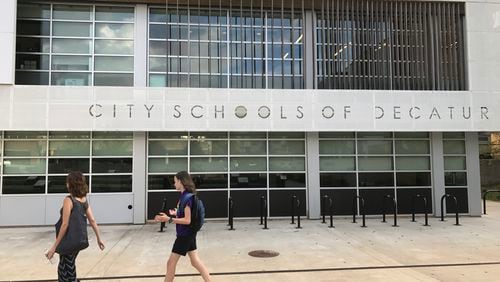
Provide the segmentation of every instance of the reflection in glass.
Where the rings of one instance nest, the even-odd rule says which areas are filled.
[[[187,141],[181,141],[183,140],[175,141],[166,141],[168,140],[155,141],[151,140],[149,143],[148,151],[149,149],[149,155],[187,155],[187,145],[188,145]]]
[[[356,174],[354,173],[320,173],[320,187],[356,187]]]
[[[267,164],[266,162],[266,158],[264,157],[260,158],[256,157],[231,157],[230,163],[232,172],[233,171],[266,171]]]
[[[265,155],[266,153],[266,141],[264,140],[240,140],[234,141],[236,140],[231,140],[230,145],[230,151],[232,155]],[[234,138],[233,133],[231,133],[231,137]]]
[[[48,162],[48,173],[55,174],[64,173],[68,173],[71,171],[80,171],[83,173],[89,173],[89,163],[90,163],[88,158],[83,159],[55,158],[50,158]]]
[[[193,180],[197,188],[197,189],[226,188],[227,188],[228,184],[228,175],[226,174],[192,174]]]
[[[91,35],[91,23],[64,22],[53,22],[53,36],[61,36],[84,37],[90,37]]]
[[[304,141],[288,141],[282,140],[284,141],[269,141],[269,154],[276,155],[298,155],[305,154],[305,145]]]
[[[50,6],[49,4],[45,4],[25,3],[19,2],[17,6],[17,17],[20,18],[28,18],[49,19],[50,17]]]
[[[132,57],[103,57],[99,56],[98,58],[96,55],[95,60],[95,70],[98,71],[133,71],[134,58]]]
[[[356,170],[356,168],[355,157],[329,157],[321,156],[320,159],[320,171],[351,171]]]
[[[97,176],[92,176],[91,193],[107,193],[128,192],[132,192],[132,175],[117,175]]]
[[[395,147],[396,153],[399,154],[429,154],[430,150],[429,141],[425,140],[396,140]]]
[[[466,157],[455,157],[445,156],[444,159],[444,169],[447,170],[466,170]]]
[[[227,155],[227,141],[202,140],[199,141],[195,140],[197,141],[192,141],[190,142],[191,152],[192,155]]]
[[[225,157],[213,157],[205,158],[207,157],[204,157],[200,158],[191,158],[190,169],[190,171],[195,172],[218,172],[227,171],[228,167],[227,166],[227,158]]]
[[[175,173],[179,171],[188,171],[187,158],[149,158],[148,169],[149,172],[151,173],[166,172]]]
[[[97,6],[95,7],[96,15],[96,21],[122,21],[133,22],[134,20],[134,8],[130,7],[104,6]]]
[[[53,19],[57,19],[70,20],[79,21],[92,20],[92,6],[74,5],[54,5],[53,10]]]
[[[95,32],[95,37],[114,38],[133,38],[134,32],[134,25],[132,24],[105,23],[104,23],[96,23]]]
[[[52,75],[52,85],[61,85],[76,86],[80,86],[89,85],[90,78],[90,74],[88,73],[57,73],[53,72]]]
[[[304,157],[270,157],[269,160],[269,169],[272,171],[304,171],[305,169],[305,162]]]
[[[52,56],[52,70],[82,70],[86,71],[90,70],[90,57],[88,56]]]
[[[388,173],[384,172],[385,173],[359,173],[358,178],[359,176],[359,187],[381,187],[394,186],[394,176],[392,172]]]
[[[94,53],[97,54],[118,54],[133,55],[133,41],[131,40],[110,40],[98,39],[100,40],[95,40],[95,48]]]
[[[49,194],[54,193],[64,193],[64,194],[68,193],[68,190],[66,186],[66,176],[49,176],[48,179],[48,192]]]
[[[396,175],[397,182],[397,186],[431,186],[431,176],[430,172],[398,172]]]
[[[52,51],[55,53],[63,53],[84,54],[90,54],[90,40],[80,39],[53,39],[52,42]]]
[[[49,141],[49,156],[90,156],[90,141],[72,141],[67,140],[63,141]]]
[[[358,157],[358,166],[360,171],[377,171],[392,170],[393,168],[393,161],[392,157]]]
[[[17,21],[16,30],[16,34],[19,35],[36,35],[49,36],[50,34],[50,22],[48,21],[27,21],[19,20]]]
[[[319,146],[320,154],[355,154],[355,151],[354,140],[322,140],[319,142]]]
[[[443,150],[444,154],[465,154],[465,141],[459,140],[444,140],[443,143]]]
[[[448,186],[467,186],[467,177],[466,172],[445,172],[445,185]]]
[[[29,52],[46,53],[50,52],[50,39],[46,38],[33,38],[21,37],[17,37],[16,40],[16,52]]]
[[[407,157],[396,157],[396,169],[399,170],[430,170],[430,158],[428,157],[422,157],[411,156]]]
[[[24,141],[18,140],[20,141],[5,141],[4,146],[4,152],[5,156],[26,156],[24,157],[33,156],[45,156],[46,152],[46,141]]]
[[[383,141],[379,140],[367,141],[362,140],[364,141],[358,141],[358,153],[361,154],[392,154],[392,141]]]
[[[266,173],[234,173],[230,175],[230,187],[233,188],[266,188],[267,186],[267,177]]]
[[[132,141],[110,140],[94,140],[92,147],[93,155],[96,156],[132,156]]]
[[[174,175],[151,175],[149,176],[148,177],[148,190],[171,190],[175,189],[174,184]]]
[[[133,74],[119,73],[95,73],[94,76],[94,85],[97,86],[133,86]]]
[[[13,177],[3,176],[2,194],[45,194],[45,176],[17,176]]]
[[[132,172],[132,158],[93,158],[92,161],[92,173],[125,173]]]
[[[269,187],[271,188],[298,187],[305,187],[305,173],[272,173],[270,174],[269,175]]]
[[[45,163],[46,165],[45,159],[3,159],[3,167],[4,165],[3,174],[45,174]]]
[[[16,57],[16,69],[21,70],[48,70],[49,64],[49,56],[47,55],[43,55],[21,54],[17,54]]]

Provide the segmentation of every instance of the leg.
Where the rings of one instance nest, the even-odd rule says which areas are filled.
[[[78,254],[77,252],[76,254],[70,255],[60,255],[59,263],[58,268],[58,281],[61,282],[72,282],[77,281],[76,270],[76,258]]]
[[[200,259],[198,255],[196,250],[192,250],[194,251],[190,251],[187,253],[189,256],[192,266],[196,268],[199,272],[203,278],[205,282],[207,282],[211,281],[210,273]]]
[[[164,282],[171,282],[173,281],[175,276],[175,272],[176,266],[179,260],[180,256],[180,255],[172,252],[167,262],[167,269]]]

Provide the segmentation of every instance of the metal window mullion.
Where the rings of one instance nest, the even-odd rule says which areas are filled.
[[[456,23],[456,18],[455,7],[458,5],[455,3],[451,3],[450,6],[450,19],[452,30],[451,34],[453,43],[452,48],[451,64],[452,66],[452,77],[453,89],[451,90],[460,90],[459,83],[459,77],[458,64],[459,62],[457,53],[457,49],[459,45],[458,43]]]
[[[373,12],[374,14],[373,7],[373,1],[367,1],[366,11],[367,19],[367,39],[366,43],[368,52],[368,60],[369,72],[368,76],[369,85],[369,89],[375,89],[375,82],[376,70],[374,62],[375,52],[375,39],[373,35],[374,23]]]
[[[322,81],[321,83],[322,87],[320,88],[325,89],[326,89],[325,81],[326,75],[324,67],[324,64],[326,56],[325,51],[327,42],[325,39],[325,26],[324,21],[325,17],[324,12],[324,1],[326,0],[322,0],[321,3],[321,16],[319,21],[320,23],[319,25],[317,19],[316,24],[317,25],[321,34],[321,40],[317,40],[318,44],[318,46],[321,46],[321,77]],[[318,29],[316,27],[314,32],[318,33]],[[314,47],[317,49],[317,46]]]
[[[385,43],[384,50],[385,48],[384,57],[384,64],[386,68],[386,69],[384,80],[389,84],[387,84],[385,89],[392,89],[392,67],[391,58],[392,52],[391,48],[392,44],[391,35],[391,28],[392,24],[389,20],[389,11],[390,11],[388,2],[384,2],[385,6],[384,7],[384,23],[385,21],[384,28],[385,40],[384,45]]]
[[[295,26],[294,21],[295,17],[294,2],[293,0],[291,4],[290,17],[291,22],[290,43],[290,51],[291,81],[291,85],[290,85],[292,89],[299,88],[301,87],[296,87],[295,82],[295,64],[296,60],[294,52],[295,46],[295,42],[294,38]]]
[[[264,55],[265,60],[265,64],[264,68],[265,68],[264,72],[265,86],[266,89],[269,89],[269,85],[268,78],[269,77],[268,73],[269,67],[268,69],[269,64],[269,60],[268,43],[268,12],[264,12],[265,17],[264,30],[263,38],[264,44],[263,48],[265,52]],[[263,0],[261,0],[261,10],[263,13]]]
[[[419,81],[419,90],[425,90],[425,80],[426,78],[425,71],[424,48],[424,42],[423,38],[424,32],[422,15],[423,11],[422,7],[423,5],[420,1],[418,4],[417,12],[417,16],[418,26],[417,24],[418,34],[417,38],[418,52],[417,50],[418,55],[419,73],[418,71]]]
[[[267,85],[267,26],[266,28],[267,22],[267,16],[264,12],[263,5],[263,1],[265,0],[261,0],[260,5],[260,17],[262,21],[262,24],[260,28],[261,30],[261,46],[260,46],[262,53],[261,58],[258,58],[262,60],[263,60],[263,64],[261,64],[261,68],[262,72],[261,77],[263,84],[261,84],[261,87],[266,88],[264,89],[268,88]]]
[[[169,43],[168,38],[166,38],[165,45],[165,64],[166,62],[165,71],[165,87],[169,87],[169,79],[168,75],[170,71],[169,65],[170,65],[169,51],[169,47],[170,41]],[[166,16],[165,20],[165,24],[166,34],[170,34],[169,31],[170,27],[169,23],[170,19],[168,11],[168,0],[166,0],[165,11],[165,16]],[[146,192],[148,188],[148,182],[150,181],[146,181]],[[148,171],[148,162],[146,165],[146,171]],[[147,79],[149,83],[150,82],[149,75],[148,75]],[[148,72],[149,70],[149,59],[148,61]],[[149,38],[149,31],[148,33],[148,40]],[[149,27],[151,25],[148,25],[148,29]],[[148,49],[149,51],[149,46]]]
[[[353,77],[354,75],[352,67],[354,63],[354,59],[352,56],[352,37],[353,33],[352,16],[351,11],[352,13],[352,4],[350,0],[346,0],[346,22],[345,20],[346,27],[346,37],[345,46],[346,46],[345,50],[348,69],[348,81],[349,89],[354,89],[354,82]]]
[[[349,80],[348,73],[346,70],[346,64],[347,60],[346,53],[346,48],[345,48],[347,41],[347,18],[348,14],[346,0],[341,0],[341,9],[342,13],[340,21],[341,39],[341,41],[339,53],[341,62],[342,76],[342,89],[348,89],[350,88],[349,84]],[[341,49],[342,52],[340,52]]]
[[[466,90],[467,85],[466,83],[465,64],[466,64],[464,52],[464,33],[463,35],[464,29],[464,23],[462,20],[463,18],[461,13],[461,9],[462,5],[456,5],[457,9],[456,16],[457,17],[458,27],[457,34],[458,32],[458,45],[457,43],[458,53],[457,62],[459,70],[459,75],[457,78],[459,81],[459,90]]]
[[[198,34],[197,43],[196,43],[198,46],[198,59],[197,57],[198,65],[198,86],[196,86],[200,88],[202,85],[201,80],[201,58],[200,60],[201,54],[201,43],[200,45],[201,35],[201,11],[200,0],[198,0],[198,22],[197,26],[198,30]],[[209,36],[210,32],[210,28],[207,35]],[[210,23],[210,18],[208,20]]]
[[[232,82],[231,78],[233,73],[232,72],[232,68],[231,68],[233,53],[232,49],[232,45],[234,44],[231,39],[232,25],[232,12],[233,14],[232,5],[232,0],[230,0],[229,4],[229,8],[227,14],[228,14],[227,21],[228,26],[227,37],[228,44],[227,49],[228,55],[227,64],[227,68],[228,76],[227,78],[228,88],[232,88]]]
[[[412,2],[411,2],[409,7],[410,31],[410,58],[411,59],[410,66],[410,71],[411,77],[410,75],[411,83],[411,90],[416,90],[418,89],[416,85],[417,80],[418,78],[417,73],[418,75],[418,61],[416,56],[417,46],[416,37],[416,33],[418,30],[415,25],[415,18],[414,14],[415,8],[416,3]]]
[[[435,78],[436,82],[435,86],[433,90],[441,90],[441,79],[440,81],[441,73],[441,64],[440,55],[442,51],[441,50],[441,42],[440,38],[441,26],[440,21],[441,11],[441,7],[440,3],[436,3],[433,5],[437,6],[435,10],[436,11],[433,15],[434,25],[435,52],[435,60],[434,64],[435,70]]]
[[[444,90],[453,90],[454,88],[452,78],[453,71],[452,68],[452,48],[454,44],[452,43],[454,42],[453,38],[451,22],[451,15],[450,13],[451,3],[447,2],[449,3],[445,3],[445,16],[446,36],[447,40],[446,41],[446,57],[445,55],[446,61],[445,60],[446,70],[446,89]]]
[[[364,61],[365,56],[364,55],[364,49],[363,45],[365,41],[364,38],[365,29],[364,28],[364,20],[363,16],[364,12],[364,5],[363,1],[356,1],[355,14],[356,12],[355,23],[356,21],[355,40],[354,45],[357,61],[357,67],[355,68],[357,76],[358,83],[357,84],[357,89],[366,89],[366,81],[365,77],[366,71],[366,65]]]
[[[4,148],[5,144],[4,139],[5,141],[5,135],[4,137],[5,132],[1,130],[0,135],[0,165],[0,195],[4,194],[3,193],[3,177],[4,171],[3,173],[4,167]]]
[[[250,56],[251,60],[250,61],[251,72],[250,87],[247,87],[253,89],[257,88],[255,76],[254,64],[255,62],[254,42],[255,30],[254,32],[255,19],[253,9],[253,0],[251,0],[250,3],[250,13],[251,17],[250,34],[250,45],[251,43]]]
[[[324,84],[326,84],[328,89],[332,89],[332,85],[331,82],[332,78],[331,62],[332,58],[331,53],[332,55],[333,40],[331,35],[334,29],[330,30],[332,27],[330,20],[330,2],[334,0],[326,0],[326,4],[324,8],[325,10],[325,15],[323,18],[325,29],[324,48],[326,56],[323,59],[325,63]]]
[[[380,69],[379,71],[378,58],[379,51],[378,46],[379,48],[378,41],[378,29],[377,22],[378,24],[377,11],[378,13],[376,1],[371,1],[371,20],[372,28],[371,30],[373,42],[373,58],[372,56],[373,64],[373,76],[374,82],[372,86],[375,89],[379,89],[379,79],[380,81],[379,75]]]
[[[244,78],[243,74],[245,73],[246,69],[244,57],[245,57],[245,54],[244,54],[246,50],[243,43],[245,38],[245,34],[243,26],[244,22],[243,24],[245,18],[243,14],[243,0],[240,0],[240,28],[239,26],[240,32],[240,44],[239,42],[240,48],[240,59],[241,63],[240,76],[240,87],[238,88],[244,88]]]
[[[284,49],[285,44],[284,35],[284,0],[281,0],[281,24],[280,28],[281,34],[281,43],[280,41],[281,49],[280,59],[281,57],[281,85],[280,89],[284,89],[285,88],[285,84],[284,79],[285,81],[285,77],[284,72],[285,74],[284,66],[284,62],[285,60],[283,52],[285,48]]]
[[[405,78],[405,90],[411,90],[411,58],[410,53],[411,49],[410,44],[410,30],[411,26],[409,24],[409,13],[408,11],[409,7],[409,2],[405,2],[404,7],[404,23],[405,51],[405,71],[406,69]]]

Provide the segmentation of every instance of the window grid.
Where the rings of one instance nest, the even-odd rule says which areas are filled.
[[[464,8],[463,3],[394,1],[375,1],[371,0],[351,1],[325,0],[316,11],[315,36],[317,89],[383,89],[406,90],[465,90],[465,72],[464,41],[463,34]]]
[[[149,47],[148,86],[238,88],[303,88],[302,39],[302,14],[292,10],[286,12],[287,18],[282,19],[285,14],[283,6],[279,20],[270,18],[271,12],[264,10],[245,9],[233,7],[226,8],[220,7],[207,11],[200,8],[168,6],[165,18],[158,20],[158,14],[166,8],[149,8]],[[196,17],[194,22],[188,20],[198,13],[200,19],[207,17],[207,21],[200,23]],[[161,41],[167,45],[161,51],[150,47],[161,48]],[[214,10],[218,19],[214,20],[211,16]],[[181,15],[185,15],[185,22],[181,22]],[[281,22],[279,26],[274,26],[275,21]],[[198,30],[204,30],[207,35],[203,35]],[[162,35],[162,28],[167,28],[166,32]],[[181,28],[187,29],[187,33],[181,32]],[[172,34],[173,27],[179,30]],[[158,68],[163,58],[165,62]],[[189,36],[193,33],[197,36]],[[285,32],[288,36],[284,37]]]
[[[47,34],[35,35],[36,31],[31,34],[18,34],[17,38],[21,43],[17,46],[16,67],[16,84],[47,85],[85,85],[108,86],[133,86],[133,76],[134,70],[133,63],[134,19],[97,19],[98,9],[103,13],[113,13],[110,9],[125,9],[134,18],[134,6],[68,4],[36,4],[27,2],[19,5],[43,6],[47,8],[50,16],[46,18],[37,18],[18,16],[18,25],[20,29],[26,24],[39,22],[49,24],[49,30]],[[83,7],[88,7],[88,18],[75,20],[71,19],[55,18],[55,10],[70,12]],[[33,52],[29,50],[19,50],[26,40],[48,40],[49,46],[40,46],[40,50]],[[96,54],[96,43],[102,44],[102,48],[121,49],[127,51],[117,51]],[[88,34],[69,34],[81,32],[87,28],[72,30],[71,27],[79,24],[88,24]],[[96,33],[98,27],[102,27],[102,32],[106,32],[108,36]],[[63,33],[59,34],[54,33],[55,28],[62,29]],[[118,36],[114,33],[127,33],[127,28],[131,34]],[[43,57],[47,59],[48,67],[43,66]],[[83,50],[84,46],[88,46],[87,51]],[[119,29],[113,31],[112,26]],[[48,50],[43,50],[43,47],[48,47]],[[35,49],[38,43],[34,42]],[[101,64],[95,64],[98,60]],[[37,73],[39,77],[33,77]],[[126,32],[121,31],[122,27]]]
[[[325,153],[320,151],[320,160],[325,157],[344,157],[353,158],[355,166],[353,170],[347,170],[343,169],[339,170],[330,168],[330,169],[320,166],[320,176],[327,177],[336,174],[340,176],[348,177],[348,173],[355,178],[351,178],[351,185],[334,185],[320,184],[321,189],[355,189],[359,196],[359,189],[393,189],[397,198],[397,189],[428,188],[432,188],[432,182],[428,185],[418,185],[416,181],[413,185],[398,185],[397,179],[398,174],[407,173],[428,173],[430,178],[432,171],[430,160],[430,140],[428,136],[424,138],[420,137],[403,137],[392,135],[389,137],[370,137],[364,138],[358,133],[352,135],[352,137],[341,137],[329,136],[324,133],[320,133],[319,142],[321,151],[322,144],[329,141],[354,142],[354,153]],[[393,175],[392,185],[386,186],[373,185],[363,186],[360,183],[360,175],[366,173],[389,173]],[[386,170],[374,169],[360,170],[360,161],[365,157],[390,157],[392,169]],[[397,157],[423,157],[428,159],[429,169],[411,169],[399,170],[397,164]],[[408,153],[402,154],[396,152],[396,145],[398,141],[422,141],[427,143],[428,153]],[[363,141],[389,141],[391,145],[390,153],[385,154],[377,153],[362,153],[359,149]]]
[[[4,195],[19,195],[25,193],[11,193],[5,194],[4,183],[6,178],[10,179],[22,177],[27,178],[23,181],[29,181],[34,178],[37,182],[32,184],[35,185],[42,179],[36,180],[38,178],[43,178],[43,185],[45,185],[44,191],[34,192],[36,189],[29,190],[28,194],[44,194],[67,193],[65,188],[58,190],[51,190],[49,186],[54,177],[66,177],[67,172],[56,172],[50,171],[49,165],[51,164],[51,160],[59,159],[66,160],[89,160],[88,172],[82,173],[86,176],[89,189],[89,193],[109,193],[106,191],[100,191],[98,192],[92,191],[92,176],[103,176],[108,177],[119,176],[129,176],[130,180],[132,177],[132,171],[115,173],[114,172],[102,173],[93,172],[92,164],[94,159],[128,159],[132,160],[132,154],[124,156],[117,156],[112,154],[104,156],[94,156],[92,145],[95,141],[115,141],[120,140],[129,142],[128,146],[132,148],[132,137],[118,138],[93,138],[93,133],[89,133],[87,138],[64,138],[52,137],[50,132],[39,132],[44,134],[38,138],[34,137],[12,138],[0,138],[2,151],[0,157],[2,168],[0,175],[1,187],[0,193]],[[39,141],[44,142],[45,154],[38,156],[12,156],[7,158],[20,160],[31,159],[43,160],[45,170],[41,173],[26,172],[28,173],[13,173],[5,174],[4,168],[5,166],[4,150],[6,141],[9,142],[21,141],[19,142],[32,141]],[[85,141],[89,142],[89,151],[84,155],[77,155],[67,156],[53,155],[50,144],[54,141],[62,141],[70,143],[73,141]],[[130,191],[121,193],[128,193],[133,191],[130,182]],[[5,132],[1,132],[0,137],[5,136]],[[110,182],[109,185],[118,184]]]

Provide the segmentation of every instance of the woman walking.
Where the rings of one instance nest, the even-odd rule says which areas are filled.
[[[197,232],[192,230],[190,227],[192,210],[194,198],[193,194],[196,194],[196,189],[193,180],[187,171],[180,171],[174,177],[174,183],[176,190],[181,193],[176,210],[169,210],[170,217],[164,213],[161,213],[155,217],[155,221],[167,222],[176,224],[176,231],[177,237],[175,241],[169,258],[167,262],[167,269],[165,279],[166,282],[170,282],[174,280],[176,266],[181,256],[188,254],[193,267],[197,269],[205,281],[211,281],[210,275],[207,269],[198,256],[197,249],[196,238]]]
[[[94,230],[100,250],[102,250],[106,247],[101,239],[98,226],[95,220],[91,209],[87,201],[86,196],[88,192],[88,187],[86,183],[85,176],[80,172],[70,172],[67,177],[66,182],[66,186],[70,195],[64,198],[63,205],[61,209],[59,222],[56,224],[56,228],[59,227],[56,237],[56,241],[46,254],[48,259],[52,259],[55,252],[59,252],[58,281],[71,282],[77,281],[76,268],[75,261],[80,249],[86,248],[88,245],[86,230],[87,226],[86,218]],[[82,234],[77,234],[85,237],[86,245],[67,254],[67,250],[62,251],[62,243],[63,239],[70,240],[74,238],[65,238],[65,235],[69,235],[68,230],[70,224],[82,226],[73,226],[72,228],[78,227]],[[78,221],[73,219],[81,212],[83,220]],[[65,243],[70,246],[71,243]]]

